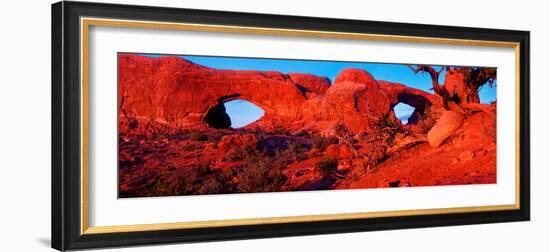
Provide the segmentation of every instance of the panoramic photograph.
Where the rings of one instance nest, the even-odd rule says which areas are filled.
[[[497,69],[483,66],[447,66],[423,64],[407,64],[288,59],[251,58],[195,55],[168,55],[133,53],[118,53],[118,193],[120,198],[218,194],[432,186],[480,184],[497,183],[496,153]]]

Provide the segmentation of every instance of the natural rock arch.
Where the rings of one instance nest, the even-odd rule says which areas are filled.
[[[402,103],[406,104],[415,108],[415,110],[411,116],[409,117],[408,122],[413,124],[417,122],[419,118],[427,109],[433,105],[438,105],[442,102],[435,96],[427,92],[417,89],[409,87],[403,84],[379,80],[378,82],[380,87],[386,94],[390,100],[392,111],[397,104]]]
[[[267,129],[282,127],[295,130],[310,126],[316,131],[324,131],[330,125],[343,124],[352,133],[369,132],[381,121],[385,121],[389,118],[396,120],[392,114],[393,106],[401,102],[411,105],[420,113],[430,106],[441,103],[437,96],[400,84],[376,79],[366,70],[349,68],[341,71],[332,84],[327,78],[308,74],[296,73],[285,74],[274,71],[219,70],[198,65],[179,57],[164,57],[156,58],[127,54],[119,54],[118,76],[119,90],[118,96],[119,106],[119,128],[121,132],[131,130],[139,135],[151,131],[150,125],[154,124],[154,132],[173,132],[181,129],[202,127],[227,128],[232,124],[222,103],[237,99],[249,101],[264,110],[264,116],[251,126]]]
[[[313,97],[325,91],[330,85],[328,78],[305,74],[284,74],[274,71],[256,71],[222,70],[214,69],[195,64],[187,60],[177,57],[165,57],[155,58],[126,54],[119,54],[119,107],[123,114],[131,114],[141,118],[152,118],[159,122],[175,127],[183,127],[203,124],[206,113],[213,108],[220,109],[219,104],[233,99],[242,99],[252,102],[264,110],[266,116],[296,120],[301,117],[302,106],[308,97]]]

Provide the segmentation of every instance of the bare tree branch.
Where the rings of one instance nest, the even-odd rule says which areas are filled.
[[[445,97],[447,94],[446,90],[443,89],[439,84],[439,76],[442,72],[444,69],[443,65],[437,72],[432,66],[428,65],[417,65],[416,68],[409,64],[406,65],[416,74],[421,71],[424,73],[424,72],[428,72],[431,78],[432,82],[432,87],[435,93],[439,94],[441,96]]]
[[[407,65],[415,74],[418,73],[421,69],[420,65],[419,67],[418,65],[417,68],[413,68],[412,65],[408,64]]]
[[[441,66],[440,70],[437,72],[437,75],[440,76],[440,75],[445,68],[444,66]]]

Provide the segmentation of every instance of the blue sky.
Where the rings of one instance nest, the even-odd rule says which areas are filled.
[[[397,64],[350,62],[326,61],[302,60],[274,59],[249,58],[208,56],[179,56],[193,62],[208,67],[220,69],[277,71],[284,73],[294,72],[307,73],[327,77],[333,82],[339,72],[346,68],[356,68],[363,69],[369,72],[377,79],[397,82],[432,93],[430,75],[421,73],[415,74],[405,65]],[[252,104],[241,100],[226,103],[226,109],[232,120],[232,127],[236,128],[241,127],[259,118],[263,115],[263,111]],[[491,88],[486,84],[480,91],[480,98],[482,103],[489,103],[496,100],[496,84]],[[403,120],[407,118],[413,111],[412,107],[404,104],[394,107],[397,117]],[[445,70],[440,75],[440,83],[444,82]],[[144,54],[146,56],[155,57],[159,57],[162,55]]]
[[[261,108],[247,101],[243,100],[234,100],[225,103],[226,113],[230,116],[231,120],[231,125],[233,128],[237,128],[245,126],[259,119],[263,116],[264,112]]]

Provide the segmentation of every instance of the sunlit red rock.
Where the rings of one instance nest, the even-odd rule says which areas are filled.
[[[445,111],[434,126],[430,130],[427,135],[428,141],[432,147],[437,147],[441,145],[446,139],[455,133],[455,131],[461,127],[464,121],[464,115],[453,111]]]
[[[332,144],[327,147],[326,152],[326,156],[338,159],[348,159],[353,157],[353,153],[350,147],[346,145],[342,144]]]
[[[220,70],[204,67],[178,57],[167,57],[153,58],[135,55],[119,54],[119,62],[119,115],[125,115],[137,118],[140,122],[152,119],[159,123],[174,127],[191,127],[203,124],[203,120],[210,109],[221,103],[235,99],[243,99],[251,102],[262,108],[265,114],[296,121],[301,115],[301,107],[306,98],[302,91],[287,75],[275,72]],[[316,78],[309,76],[310,80]]]
[[[474,102],[442,102],[442,97],[398,83],[375,79],[369,72],[361,69],[344,69],[332,83],[324,77],[301,73],[283,73],[272,71],[255,71],[221,70],[205,67],[177,57],[153,58],[119,53],[119,196],[124,197],[309,190],[491,183],[496,183],[496,104],[481,104]],[[262,118],[242,128],[234,129],[222,103],[240,98],[253,103],[266,111]],[[445,83],[446,90],[454,87],[453,94],[466,97],[466,93],[459,90],[465,79],[449,70]],[[406,125],[397,120],[393,108],[399,103],[404,103],[416,108]],[[333,164],[329,169],[321,168],[328,158]]]
[[[198,65],[178,57],[165,57],[155,58],[126,54],[119,54],[119,119],[122,123],[121,131],[139,134],[149,134],[153,132],[167,132],[172,133],[184,128],[226,128],[230,126],[230,121],[223,106],[224,102],[236,99],[242,99],[251,102],[264,110],[266,115],[254,124],[269,130],[281,126],[296,130],[316,122],[328,125],[340,122],[352,132],[370,131],[378,121],[393,117],[392,108],[398,102],[408,103],[421,109],[428,104],[433,104],[437,100],[431,94],[399,84],[375,80],[370,73],[359,69],[344,69],[332,84],[327,78],[308,74],[296,73],[285,74],[273,71],[218,70]],[[320,132],[327,128],[318,128]]]
[[[297,73],[289,73],[288,75],[293,82],[302,90],[308,99],[321,94],[325,94],[328,88],[330,87],[331,83],[329,79],[309,74]]]

